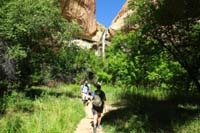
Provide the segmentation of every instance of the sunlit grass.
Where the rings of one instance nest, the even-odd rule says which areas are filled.
[[[121,93],[125,90],[121,87],[117,86],[110,86],[104,85],[106,86],[102,86],[102,90],[105,92],[107,100],[106,102],[107,104],[111,104],[120,102],[121,99],[119,98]]]
[[[147,89],[143,87],[138,88],[134,87],[127,88],[116,86],[103,85],[102,89],[106,94],[107,99],[106,104],[120,108],[109,112],[104,115],[102,122],[105,132],[109,133],[124,132],[136,133],[139,132],[143,133],[150,132],[170,132],[191,133],[200,131],[199,124],[200,126],[200,111],[199,96],[183,95],[172,95],[167,91],[159,89]],[[69,133],[74,132],[79,122],[85,115],[82,103],[80,97],[80,85],[72,85],[58,84],[57,86],[49,88],[50,87],[34,87],[31,89],[24,92],[13,92],[6,97],[4,101],[7,101],[6,112],[0,116],[0,132],[5,133],[14,133],[12,132],[21,133]],[[92,90],[94,91],[96,87],[92,86]]]
[[[54,88],[42,87],[33,87],[36,91],[42,90],[42,94],[37,96],[34,95],[34,99],[27,97],[22,93],[18,93],[14,92],[11,96],[8,97],[8,106],[6,112],[6,114],[1,116],[0,123],[0,132],[11,133],[17,132],[18,133],[65,133],[74,132],[78,123],[79,123],[80,119],[84,117],[84,112],[83,107],[81,102],[78,98],[79,94],[77,90],[77,86],[69,85],[59,85]]]

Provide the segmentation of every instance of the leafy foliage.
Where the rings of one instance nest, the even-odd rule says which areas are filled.
[[[142,75],[150,74],[146,79],[153,80],[158,79],[162,81],[172,79],[179,77],[186,77],[187,82],[185,86],[189,87],[190,81],[191,80],[195,83],[197,88],[200,88],[198,78],[200,65],[198,61],[199,61],[199,47],[197,42],[199,41],[199,29],[196,27],[199,27],[199,15],[198,15],[200,11],[198,7],[200,3],[197,1],[182,1],[160,0],[153,1],[143,0],[139,0],[135,1],[131,1],[129,7],[134,12],[126,20],[127,24],[128,25],[124,28],[135,29],[134,36],[128,38],[131,40],[130,45],[133,55],[132,60],[136,57],[140,63],[140,71],[144,71]],[[139,56],[135,56],[137,52]],[[125,43],[130,42],[126,40]],[[145,79],[145,77],[139,80]],[[180,68],[184,68],[184,70]]]
[[[17,87],[15,83],[19,83],[18,85],[22,87],[28,85],[40,83],[41,84],[45,79],[49,79],[57,76],[52,74],[56,73],[61,73],[63,68],[64,67],[58,68],[53,64],[57,64],[60,62],[64,63],[63,58],[63,52],[70,52],[70,50],[74,48],[68,47],[69,41],[74,35],[80,31],[79,26],[75,23],[70,23],[65,20],[60,14],[60,10],[57,1],[51,1],[47,0],[43,1],[21,0],[15,0],[13,1],[7,1],[2,3],[5,5],[0,7],[0,38],[1,60],[0,64],[1,80],[1,88],[10,88],[7,83],[13,83],[15,89]],[[73,53],[68,55],[73,57]]]
[[[181,67],[179,63],[173,59],[169,52],[166,50],[161,49],[158,43],[155,39],[147,38],[139,31],[131,31],[125,34],[121,33],[114,37],[112,41],[112,45],[107,51],[107,57],[106,62],[104,66],[104,72],[108,72],[106,73],[113,76],[110,81],[114,84],[118,84],[122,85],[126,87],[134,85],[139,86],[145,86],[149,88],[157,88],[170,89],[173,85],[178,84],[174,82],[174,78],[177,78],[181,76],[185,75],[185,71]],[[177,83],[179,81],[176,79]]]

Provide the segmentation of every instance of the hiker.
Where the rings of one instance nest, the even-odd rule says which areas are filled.
[[[90,85],[89,85],[87,80],[85,80],[81,86],[80,91],[83,103],[85,104],[83,105],[87,105],[88,100],[90,100],[91,95],[90,97],[91,91]]]
[[[102,116],[101,115],[103,111],[104,107],[104,104],[106,100],[106,98],[105,94],[103,90],[101,90],[101,85],[102,85],[99,81],[96,86],[96,90],[94,91],[92,103],[93,120],[93,127],[96,131],[96,128],[100,128],[99,129],[103,127],[99,124],[101,124],[101,120]]]

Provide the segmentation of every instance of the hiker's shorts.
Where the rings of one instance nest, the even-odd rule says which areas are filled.
[[[98,113],[102,113],[103,111],[103,106],[99,107],[97,107],[93,105],[92,109],[93,115],[96,115]]]
[[[83,100],[88,100],[90,97],[91,96],[85,93],[82,93],[82,100],[85,101]]]

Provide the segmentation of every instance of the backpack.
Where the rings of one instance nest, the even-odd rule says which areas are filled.
[[[93,98],[92,104],[97,107],[101,107],[103,103],[101,97],[97,94],[95,94]]]

